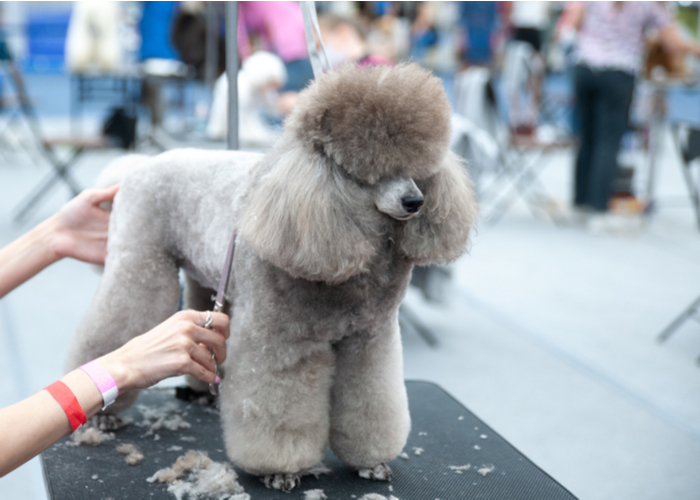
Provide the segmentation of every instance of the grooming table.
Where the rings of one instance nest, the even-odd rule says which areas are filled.
[[[412,430],[405,449],[409,459],[398,458],[390,463],[395,477],[391,483],[361,479],[353,469],[341,462],[328,451],[323,462],[332,472],[317,478],[309,476],[302,478],[301,487],[288,493],[267,489],[258,479],[239,470],[239,482],[252,499],[304,499],[304,491],[321,488],[329,500],[359,498],[368,493],[378,493],[387,497],[393,495],[401,500],[514,499],[574,499],[573,495],[530,461],[485,424],[439,387],[428,382],[408,381],[407,385],[412,421]],[[134,419],[132,423],[116,431],[116,438],[99,446],[68,446],[69,438],[65,438],[42,454],[42,464],[48,497],[52,499],[174,499],[165,484],[149,483],[145,480],[161,468],[171,466],[179,456],[191,449],[206,451],[212,460],[221,462],[226,460],[218,413],[214,406],[204,406],[175,399],[173,389],[151,389],[142,392],[136,404],[123,415]],[[154,436],[144,437],[145,429],[136,425],[143,418],[138,408],[139,404],[158,409],[170,404],[193,427],[177,431],[160,429],[160,439],[154,441]],[[127,465],[123,456],[117,453],[116,446],[130,442],[140,449],[146,458],[136,466]],[[173,446],[182,446],[182,451],[166,451]]]

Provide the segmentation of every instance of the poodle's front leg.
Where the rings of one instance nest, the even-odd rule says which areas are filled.
[[[330,404],[330,388],[333,371],[333,351],[326,342],[281,342],[274,337],[265,340],[248,337],[240,338],[241,331],[252,331],[238,325],[228,342],[228,356],[224,364],[226,375],[221,386],[221,417],[228,456],[237,465],[249,473],[260,476],[267,486],[287,491],[299,485],[299,473],[317,464],[324,456],[328,439]],[[245,321],[240,313],[238,319]]]
[[[397,457],[404,447],[410,430],[410,419],[406,391],[403,378],[402,350],[397,316],[392,321],[369,333],[362,333],[346,337],[336,345],[336,375],[332,392],[332,402],[330,444],[333,451],[341,460],[359,469],[362,477],[380,480],[391,480],[391,470],[385,463]]]

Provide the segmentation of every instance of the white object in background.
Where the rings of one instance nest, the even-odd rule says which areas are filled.
[[[180,61],[172,59],[156,58],[147,58],[141,65],[141,69],[143,73],[149,76],[153,76],[165,78],[172,77],[178,77],[182,78],[186,77],[188,73],[188,69],[187,65]]]
[[[72,10],[67,33],[65,49],[65,57],[67,66],[70,72],[82,73],[93,70],[104,72],[114,72],[121,62],[122,50],[118,35],[119,25],[119,7],[117,2],[108,1],[96,2],[83,1],[75,3]]]
[[[517,28],[523,28],[536,29],[542,31],[548,28],[550,23],[550,2],[544,1],[521,1],[517,2],[513,2],[510,15],[510,23]]]
[[[276,89],[283,87],[287,79],[287,73],[283,61],[277,56],[267,52],[257,52],[246,59],[238,73],[239,125],[239,136],[242,144],[268,145],[275,140],[278,135],[275,130],[264,123],[262,111],[272,111],[277,93]],[[218,78],[214,87],[212,104],[207,127],[207,137],[218,140],[226,139],[228,115],[228,80],[225,73]]]

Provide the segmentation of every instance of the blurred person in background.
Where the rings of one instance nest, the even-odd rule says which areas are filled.
[[[459,22],[462,32],[461,62],[464,67],[475,65],[488,66],[492,63],[494,39],[498,27],[497,2],[474,1],[472,2],[458,2],[460,17]]]
[[[367,43],[367,30],[361,19],[353,17],[328,13],[320,16],[319,23],[321,34],[331,66],[334,68],[352,60],[361,66],[368,65],[379,65],[384,64],[393,65],[393,61],[379,54],[371,52]]]
[[[313,71],[308,56],[302,13],[298,2],[284,1],[258,2],[239,2],[238,29],[238,43],[241,60],[244,60],[259,49],[276,54],[284,62],[287,74],[287,80],[283,91],[301,91],[313,78]]]
[[[537,53],[541,53],[541,49],[544,41],[545,30],[549,27],[550,19],[550,2],[542,1],[523,1],[519,2],[511,2],[509,12],[509,19],[510,23],[513,28],[513,40],[520,41],[530,44]]]
[[[509,3],[505,13],[513,30],[512,38],[506,49],[506,54],[504,64],[504,77],[509,76],[512,81],[509,85],[509,116],[511,124],[516,133],[530,135],[534,132],[538,117],[541,98],[541,88],[545,73],[545,65],[542,53],[545,31],[550,25],[550,3],[543,1],[520,1]]]
[[[215,39],[217,59],[214,63],[216,76],[221,75],[226,69],[225,23],[223,21],[225,14],[225,4],[221,2],[188,1],[179,3],[171,23],[170,32],[170,39],[181,61],[192,68],[195,78],[205,81],[207,68],[207,42],[208,30],[207,23],[208,9],[212,6],[216,27]]]
[[[580,145],[576,161],[574,196],[574,208],[581,219],[587,219],[592,230],[605,230],[610,222],[607,213],[613,182],[618,171],[617,155],[622,137],[627,128],[636,76],[642,68],[646,29],[653,28],[658,30],[660,40],[666,50],[672,53],[690,53],[700,56],[700,45],[684,40],[664,5],[656,2],[579,2],[569,6],[566,15],[567,25],[560,28],[577,30],[578,34],[574,55],[574,88],[580,121]]]
[[[438,41],[438,34],[434,26],[435,20],[435,16],[434,7],[431,2],[416,2],[414,11],[411,16],[410,46],[411,44],[410,59],[418,61],[424,61],[428,50],[436,46]]]
[[[149,78],[149,74],[166,76],[179,67],[179,59],[171,39],[172,22],[177,14],[177,7],[176,2],[170,1],[161,2],[143,2],[143,8],[139,27],[141,38],[139,57],[146,76],[142,81],[142,100],[149,110],[151,117],[151,123],[154,127],[162,124],[164,117],[165,109],[162,98],[162,80],[158,78]]]
[[[373,54],[392,61],[399,61],[408,55],[410,47],[410,28],[409,13],[415,6],[415,2],[400,2],[382,1],[380,2],[354,2],[358,9],[359,19],[368,27],[367,38],[368,51]]]

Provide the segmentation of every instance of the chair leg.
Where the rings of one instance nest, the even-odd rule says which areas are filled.
[[[671,130],[679,159],[681,164],[681,168],[689,193],[696,216],[699,229],[700,229],[700,183],[696,181],[690,169],[690,164],[693,162],[694,158],[687,161],[684,152],[684,148],[681,142],[680,134],[678,126],[673,126]]]
[[[538,205],[530,197],[528,193],[529,188],[536,184],[540,185],[539,189],[544,192],[537,178],[540,172],[544,167],[541,160],[539,161],[546,151],[544,150],[538,152],[536,156],[528,160],[521,166],[516,166],[514,170],[512,183],[507,190],[506,194],[496,201],[489,212],[490,214],[489,222],[495,225],[510,208],[520,195],[523,199],[532,213],[536,216],[535,205]],[[547,210],[548,215],[552,218],[553,222],[558,223],[557,218]],[[518,165],[521,161],[522,155],[519,155],[514,161]],[[539,197],[545,197],[541,193]]]
[[[58,181],[62,180],[68,185],[74,196],[77,196],[81,190],[76,182],[71,176],[69,171],[83,150],[82,148],[78,148],[69,159],[68,161],[61,164],[52,163],[54,171],[45,178],[40,185],[36,188],[34,193],[21,203],[16,214],[12,219],[16,222],[21,222],[35,205],[39,202]],[[47,155],[48,158],[55,160],[54,155]]]
[[[665,342],[686,320],[694,315],[700,307],[700,297],[699,297],[687,308],[664,330],[658,335],[657,340],[660,344],[661,343]]]
[[[700,227],[700,196],[699,189],[694,180],[690,169],[689,165],[685,164],[682,168],[693,206],[695,211],[698,224],[699,229]]]

